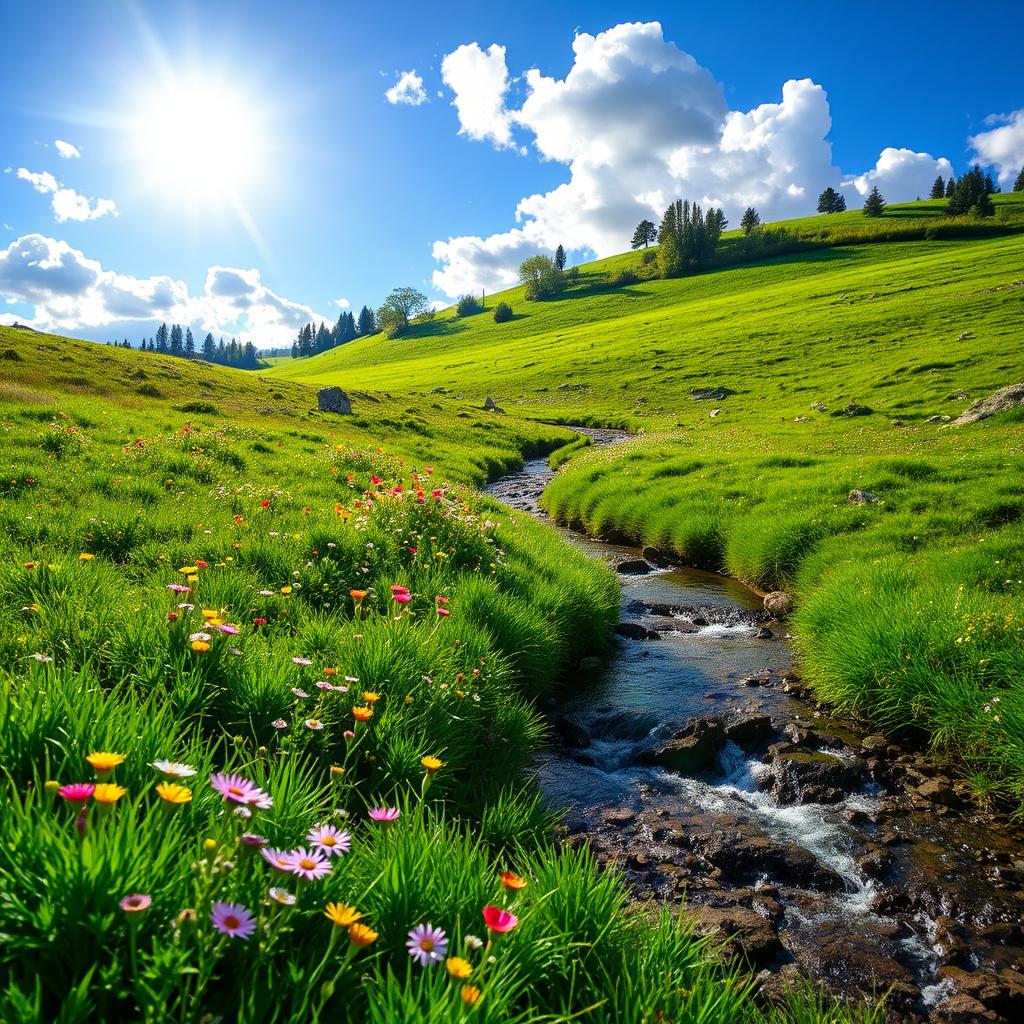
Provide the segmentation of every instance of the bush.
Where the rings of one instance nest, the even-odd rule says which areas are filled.
[[[646,267],[650,264],[657,262],[657,249],[650,249],[643,252],[641,256],[641,265]]]
[[[570,276],[558,270],[553,261],[546,255],[539,254],[524,260],[519,269],[520,282],[525,288],[525,297],[527,301],[534,301],[550,297],[561,291],[564,286],[564,279]]]
[[[612,272],[608,276],[607,282],[610,287],[622,287],[638,283],[639,278],[636,272],[630,268],[622,268]]]
[[[494,310],[493,317],[495,323],[504,323],[512,320],[514,316],[513,308],[506,302],[499,302]]]
[[[468,294],[463,296],[458,300],[457,307],[457,316],[464,317],[473,315],[482,311],[483,307],[481,301],[473,295]]]

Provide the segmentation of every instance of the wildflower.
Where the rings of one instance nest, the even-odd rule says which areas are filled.
[[[348,931],[350,944],[357,949],[365,947],[373,943],[379,937],[377,932],[365,925],[357,922],[349,927]]]
[[[221,794],[225,801],[254,807],[265,810],[272,806],[272,801],[268,794],[251,782],[236,774],[214,773],[209,778],[210,785]]]
[[[399,809],[391,807],[385,808],[373,808],[368,811],[368,816],[375,822],[388,824],[394,822],[399,818],[401,813]]]
[[[216,840],[212,838],[208,838],[204,840],[202,845],[205,852],[212,853],[216,851],[218,845]]]
[[[118,753],[106,752],[93,752],[85,757],[87,761],[95,770],[98,778],[102,780],[108,778],[115,768],[124,762],[124,756]]]
[[[195,575],[198,571],[198,566],[187,566],[179,568],[178,573],[188,576]]]
[[[431,773],[442,767],[444,763],[437,757],[428,755],[421,758],[421,763],[428,773]]]
[[[31,656],[38,662],[42,664],[52,663],[54,659],[50,656],[40,652],[36,652]]]
[[[128,913],[135,913],[144,911],[149,908],[152,902],[151,896],[147,894],[137,893],[138,894],[127,895],[119,901],[119,905],[122,910]]]
[[[391,585],[389,589],[393,595],[401,593],[405,593],[406,594],[410,593],[409,588],[402,585]]]
[[[256,617],[253,621],[254,625],[257,627],[263,626],[267,624],[267,619],[260,617]]]
[[[334,924],[340,928],[349,928],[364,916],[354,907],[341,903],[327,902],[324,914]]]
[[[172,761],[165,759],[160,759],[150,763],[152,768],[153,767],[168,779],[179,779],[191,777],[196,774],[196,769],[186,764]]]
[[[464,943],[469,950],[479,950],[484,945],[483,940],[476,936],[471,934],[467,934],[464,939]]]
[[[311,731],[321,731],[324,727],[322,721],[315,719],[307,719],[303,721],[306,728]]]
[[[308,698],[310,694],[300,688],[294,687],[290,689],[294,695],[300,698]]]
[[[411,595],[406,592],[402,593],[397,593],[393,594],[393,598],[396,603],[403,604],[411,603]]]
[[[369,720],[373,716],[373,712],[371,708],[363,706],[357,706],[352,709],[353,717],[359,722],[364,722]]]
[[[300,848],[287,854],[288,862],[287,870],[299,877],[309,880],[318,880],[331,872],[331,861],[319,850],[310,851],[304,848]]]
[[[527,883],[526,879],[510,871],[503,871],[500,876],[502,884],[506,889],[517,891],[526,887]]]
[[[278,718],[271,723],[274,728],[279,730],[288,729],[288,724],[285,720]]]
[[[84,552],[79,554],[79,561],[88,561],[92,560],[95,556],[90,553]]]
[[[482,912],[485,923],[490,931],[500,934],[504,934],[513,930],[519,923],[518,918],[508,911],[489,904]]]
[[[323,669],[323,674],[329,676],[335,676],[338,672],[337,668],[329,667]]]
[[[268,508],[270,505],[270,501],[265,499],[263,500],[262,500],[260,504],[262,508]]]
[[[212,905],[211,916],[211,921],[215,929],[223,935],[233,938],[248,939],[256,929],[256,920],[250,912],[242,905],[223,902],[216,902]]]
[[[446,967],[449,975],[453,978],[464,980],[471,976],[473,969],[472,965],[465,959],[458,957],[449,957],[446,961]]]
[[[199,653],[208,652],[211,648],[210,642],[197,639],[192,641],[191,646],[193,651]]]
[[[240,634],[240,629],[235,625],[228,623],[222,623],[217,627],[222,634],[235,636]]]
[[[479,1000],[481,996],[481,990],[476,986],[467,984],[462,986],[461,991],[461,998],[465,1004],[471,1006],[476,1004]]]
[[[293,589],[289,584],[280,588],[280,594],[288,595],[292,593]]]
[[[190,587],[180,584],[169,584],[166,589],[178,594],[188,593],[190,591]]]
[[[251,832],[242,833],[241,840],[242,844],[251,848],[262,848],[268,846],[269,842],[267,838]]]
[[[96,802],[109,805],[115,803],[127,792],[125,788],[113,783],[100,783],[95,786],[93,793],[93,798]]]
[[[305,839],[318,851],[328,856],[340,856],[348,853],[351,848],[351,837],[349,833],[338,829],[334,826],[329,824],[323,824],[315,827],[308,832]]]
[[[447,935],[442,929],[436,928],[428,922],[417,926],[408,932],[407,948],[410,956],[422,966],[429,966],[442,960],[447,949]]]
[[[379,693],[371,691],[364,691],[362,695],[364,700],[368,704],[372,704],[377,702],[381,699],[381,695]]]
[[[272,887],[267,891],[270,898],[280,905],[285,906],[294,906],[298,898],[294,894],[280,887]]]
[[[259,850],[263,859],[272,867],[279,871],[285,872],[290,870],[290,853],[272,848],[266,847]]]
[[[312,660],[302,657],[294,657],[290,660],[296,665],[304,667],[312,665]]]
[[[200,560],[196,560],[195,564],[197,568],[208,568],[208,563]]]
[[[448,609],[439,606],[436,610],[437,614],[442,617],[446,617],[450,615],[450,611]]]
[[[350,595],[354,601],[358,603],[365,599],[368,594],[368,591],[354,589],[350,591]]]
[[[74,806],[82,807],[92,797],[95,789],[95,785],[91,783],[76,783],[63,786],[58,790],[60,796]]]
[[[192,791],[187,787],[173,783],[164,782],[159,784],[155,787],[157,793],[166,803],[169,807],[173,807],[187,803],[191,801],[193,796]]]

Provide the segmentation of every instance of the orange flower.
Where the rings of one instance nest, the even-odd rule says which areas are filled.
[[[354,923],[348,928],[349,940],[352,945],[358,948],[362,948],[376,941],[379,936],[374,930],[364,924]]]
[[[428,755],[421,759],[421,763],[428,773],[431,773],[442,767],[444,763],[437,757]]]
[[[198,652],[208,652],[211,648],[208,642],[196,639],[192,642],[191,646],[193,651]]]
[[[362,695],[364,700],[368,704],[372,704],[380,700],[381,696],[380,694],[372,691],[364,691]]]
[[[113,771],[116,767],[124,762],[124,756],[118,753],[100,751],[92,753],[86,756],[87,761],[99,774],[108,774]]]
[[[173,806],[180,805],[190,802],[193,797],[192,791],[187,787],[177,784],[164,782],[157,785],[155,788],[156,793],[169,805]]]
[[[357,706],[352,709],[353,717],[358,721],[363,722],[367,721],[373,716],[373,712],[371,708],[362,706]]]
[[[350,591],[350,595],[354,601],[359,602],[363,600],[367,595],[369,591],[362,590],[358,590],[354,589]]]
[[[473,969],[472,965],[465,959],[458,957],[451,957],[446,960],[446,965],[448,972],[451,977],[463,980],[469,978],[472,973]]]
[[[504,871],[501,875],[501,882],[506,889],[513,890],[520,890],[526,887],[528,883],[526,879],[510,871]]]
[[[126,792],[125,788],[112,783],[102,783],[96,785],[93,792],[93,799],[99,803],[104,804],[112,804],[117,802]]]
[[[361,919],[363,915],[355,908],[342,903],[330,902],[326,904],[325,916],[340,928],[348,928]]]
[[[474,1005],[478,1002],[481,996],[481,991],[477,986],[467,984],[461,987],[461,996],[464,1003],[469,1006]]]
[[[323,674],[327,676],[332,676],[337,675],[338,669],[333,667],[323,668]]]

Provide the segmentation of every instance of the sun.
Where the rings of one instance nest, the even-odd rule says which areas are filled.
[[[196,205],[237,202],[257,183],[266,143],[258,105],[231,86],[215,79],[194,78],[165,80],[159,88],[141,98],[133,127],[134,155],[141,180],[168,198],[180,198]]]

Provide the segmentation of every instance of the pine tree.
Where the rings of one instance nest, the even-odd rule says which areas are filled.
[[[294,341],[291,347],[291,357],[296,360],[299,356],[298,342]]]
[[[155,336],[156,342],[156,350],[160,353],[165,353],[169,351],[168,336],[168,328],[166,323],[162,323],[158,329]]]
[[[935,180],[932,186],[929,198],[932,199],[942,199],[945,195],[945,182],[940,174]]]
[[[214,361],[216,357],[216,346],[213,338],[212,333],[208,333],[204,340],[202,350],[203,358],[209,361]]]
[[[227,353],[225,343],[223,337],[220,337],[217,352],[217,358],[219,362],[226,363]]]
[[[366,336],[374,333],[376,326],[374,312],[368,307],[364,305],[361,310],[358,319],[358,330],[359,336]]]
[[[645,248],[657,241],[658,234],[655,226],[651,220],[644,219],[637,226],[634,232],[631,242],[631,249]]]
[[[170,341],[169,350],[171,355],[181,356],[183,351],[183,336],[181,326],[177,324],[173,324],[170,330]]]
[[[744,234],[750,236],[760,225],[760,218],[758,213],[754,207],[748,207],[745,211],[741,219],[740,226]]]
[[[331,339],[330,332],[322,321],[314,338],[313,347],[314,353],[321,353],[327,351],[331,346]]]
[[[951,216],[960,216],[968,214],[981,217],[994,215],[994,207],[988,189],[987,175],[982,172],[979,166],[975,165],[972,169],[961,176],[946,207],[947,214]]]
[[[952,174],[946,182],[945,198],[949,199],[953,197],[956,182],[955,178]]]
[[[560,271],[564,270],[566,263],[566,253],[562,245],[559,243],[554,255],[554,263],[556,268]]]
[[[994,182],[990,174],[986,173],[984,176],[984,185],[986,194],[990,195],[999,191],[999,189]]]
[[[1013,192],[1024,192],[1024,167],[1022,167],[1015,180],[1012,189]]]
[[[883,214],[886,204],[876,185],[874,186],[865,202],[863,209],[863,213],[869,217],[879,217]]]
[[[193,335],[190,328],[187,328],[185,333],[184,348],[184,354],[186,358],[194,358],[195,354],[195,347]]]

